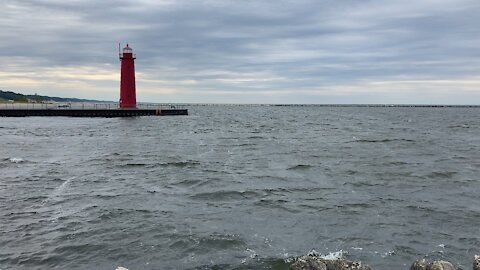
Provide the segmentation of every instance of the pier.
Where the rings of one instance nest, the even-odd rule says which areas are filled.
[[[136,108],[120,108],[118,104],[114,103],[47,103],[43,104],[29,103],[24,104],[18,103],[12,104],[0,104],[0,117],[27,117],[31,116],[48,117],[58,116],[69,117],[102,117],[106,118],[119,117],[159,116],[165,116],[188,115],[188,111],[183,105],[171,104],[138,104]]]

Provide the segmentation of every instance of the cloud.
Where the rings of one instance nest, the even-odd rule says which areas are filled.
[[[23,1],[7,1],[2,10],[0,37],[0,59],[4,64],[2,68],[3,88],[46,91],[63,96],[65,92],[80,96],[117,100],[118,84],[114,75],[118,73],[117,42],[130,42],[137,54],[136,66],[139,100],[143,92],[149,94],[149,100],[161,102],[166,98],[179,102],[196,96],[204,102],[230,102],[232,98],[244,102],[263,102],[313,99],[316,103],[323,103],[322,95],[333,97],[330,102],[357,101],[363,103],[368,100],[383,101],[372,97],[379,94],[380,86],[384,102],[400,97],[399,104],[413,99],[399,93],[419,92],[419,103],[450,95],[465,98],[455,102],[471,102],[471,96],[478,97],[477,79],[479,75],[480,3],[476,0],[424,0],[406,4],[399,0],[373,1],[316,1],[312,0],[286,1],[222,1],[218,0],[192,1],[92,1],[27,0]],[[450,90],[439,90],[439,81],[448,81]]]

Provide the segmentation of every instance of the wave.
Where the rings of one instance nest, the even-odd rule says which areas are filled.
[[[263,139],[266,137],[260,136],[250,136],[245,139]]]
[[[235,200],[252,198],[260,196],[260,194],[254,191],[218,191],[214,192],[208,192],[200,193],[190,196],[190,198],[201,200],[213,200],[217,201],[222,200]]]
[[[225,264],[211,264],[196,266],[190,268],[186,268],[186,270],[211,270],[213,269],[232,270],[260,269],[283,270],[289,269],[291,262],[283,258],[257,258],[249,262],[245,262],[239,265]]]
[[[415,140],[409,139],[397,138],[389,139],[391,138],[388,138],[384,139],[357,139],[353,141],[349,141],[351,142],[368,143],[380,143],[397,142],[415,142]]]
[[[9,158],[9,161],[12,163],[21,163],[25,162],[25,160],[21,158],[17,158],[13,157],[15,158]]]
[[[309,169],[314,167],[314,166],[306,164],[299,164],[288,168],[287,170],[304,170]]]
[[[128,163],[121,166],[124,167],[143,167],[147,165],[148,164],[142,163]]]
[[[200,162],[196,161],[188,160],[190,161],[178,161],[172,162],[160,163],[157,165],[163,166],[167,166],[182,167],[195,166],[200,164]]]
[[[436,171],[427,175],[428,178],[452,178],[458,172],[450,171]]]
[[[261,199],[256,202],[255,203],[256,206],[285,211],[291,213],[298,213],[299,211],[297,208],[293,209],[289,207],[287,205],[289,201],[282,199]]]
[[[116,167],[128,167],[126,168],[133,167],[146,167],[150,168],[158,166],[165,167],[169,167],[169,166],[173,167],[177,167],[181,168],[195,166],[201,163],[197,161],[188,160],[190,161],[178,161],[166,162],[152,163],[132,162],[121,164],[116,165]]]
[[[34,215],[36,215],[39,213],[36,211],[21,211],[17,212],[12,212],[8,214],[4,215],[8,217],[13,217],[8,219],[24,218],[27,217]]]
[[[202,247],[202,249],[215,249],[213,250],[224,249],[235,248],[242,247],[247,245],[247,243],[237,235],[223,234],[212,234],[212,235],[198,239],[198,245]]]
[[[146,209],[133,209],[113,208],[115,209],[110,209],[101,211],[99,217],[98,215],[98,220],[105,220],[114,219],[131,215],[142,215],[143,217],[148,216],[154,214],[155,211],[150,210]]]
[[[466,124],[461,124],[459,125],[453,125],[447,127],[449,128],[470,128],[470,126]]]
[[[61,197],[62,197],[64,192],[67,188],[70,183],[76,177],[72,177],[66,180],[65,180],[50,193],[50,194],[39,204],[44,205],[47,203],[55,202],[57,200]],[[57,181],[61,179],[55,179]]]

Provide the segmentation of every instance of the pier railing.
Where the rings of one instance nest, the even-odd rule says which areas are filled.
[[[0,103],[0,109],[25,110],[25,109],[32,110],[55,110],[64,109],[87,110],[116,110],[120,109],[119,104],[117,103],[58,103]],[[145,103],[138,103],[136,109],[167,110],[177,110],[186,109],[186,106],[183,104],[167,104]],[[132,110],[136,110],[133,107]]]

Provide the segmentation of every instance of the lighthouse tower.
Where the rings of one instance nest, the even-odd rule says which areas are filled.
[[[120,98],[119,102],[120,108],[136,108],[136,91],[135,80],[134,59],[137,59],[133,53],[132,48],[130,48],[128,44],[122,49],[124,50],[120,53],[119,51],[119,56],[121,63],[121,71],[120,94]]]

